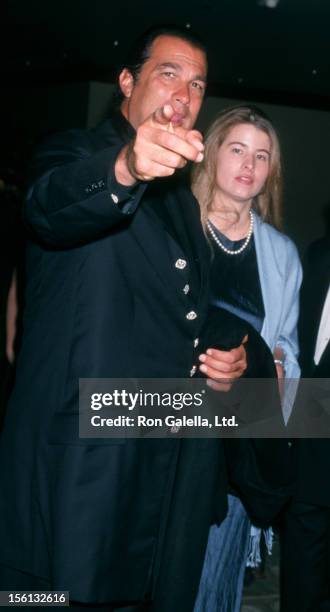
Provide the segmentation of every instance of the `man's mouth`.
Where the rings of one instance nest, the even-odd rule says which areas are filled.
[[[185,119],[185,116],[179,113],[176,113],[176,112],[172,115],[171,119],[171,123],[175,126],[181,126],[183,123]]]

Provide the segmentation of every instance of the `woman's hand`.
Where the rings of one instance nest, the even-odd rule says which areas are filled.
[[[284,393],[284,378],[285,378],[284,359],[285,357],[283,349],[280,347],[276,347],[273,354],[274,356],[274,360],[277,373],[279,388],[280,396],[282,400]]]
[[[213,390],[229,391],[233,383],[243,375],[247,367],[247,357],[244,345],[248,339],[246,335],[242,343],[239,347],[226,351],[211,348],[199,356],[201,363],[199,369],[207,378],[207,383]]]

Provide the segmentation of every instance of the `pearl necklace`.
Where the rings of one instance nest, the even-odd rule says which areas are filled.
[[[211,236],[216,243],[226,254],[231,255],[237,255],[241,253],[245,250],[249,243],[253,232],[253,225],[254,223],[253,214],[251,210],[249,212],[250,217],[250,221],[249,230],[246,238],[243,244],[239,249],[235,250],[231,250],[225,247],[221,242],[219,238],[216,234],[209,220],[207,222],[207,228]]]

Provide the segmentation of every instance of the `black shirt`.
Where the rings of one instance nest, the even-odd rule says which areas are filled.
[[[247,321],[259,332],[261,331],[265,314],[258,269],[254,239],[253,234],[249,243],[243,251],[236,255],[230,255],[223,251],[215,242],[211,236],[209,237],[213,252],[213,258],[211,270],[211,304],[220,307],[224,308]],[[238,250],[244,243],[245,239],[233,241],[224,236],[212,223],[212,228],[223,245],[228,249],[232,251]]]

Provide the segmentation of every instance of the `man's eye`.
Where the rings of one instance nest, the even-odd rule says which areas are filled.
[[[199,90],[199,91],[203,92],[205,88],[206,87],[202,84],[198,82],[192,82],[192,87]]]
[[[173,78],[175,77],[175,73],[170,71],[166,71],[162,73],[163,75],[164,76],[168,78]]]

